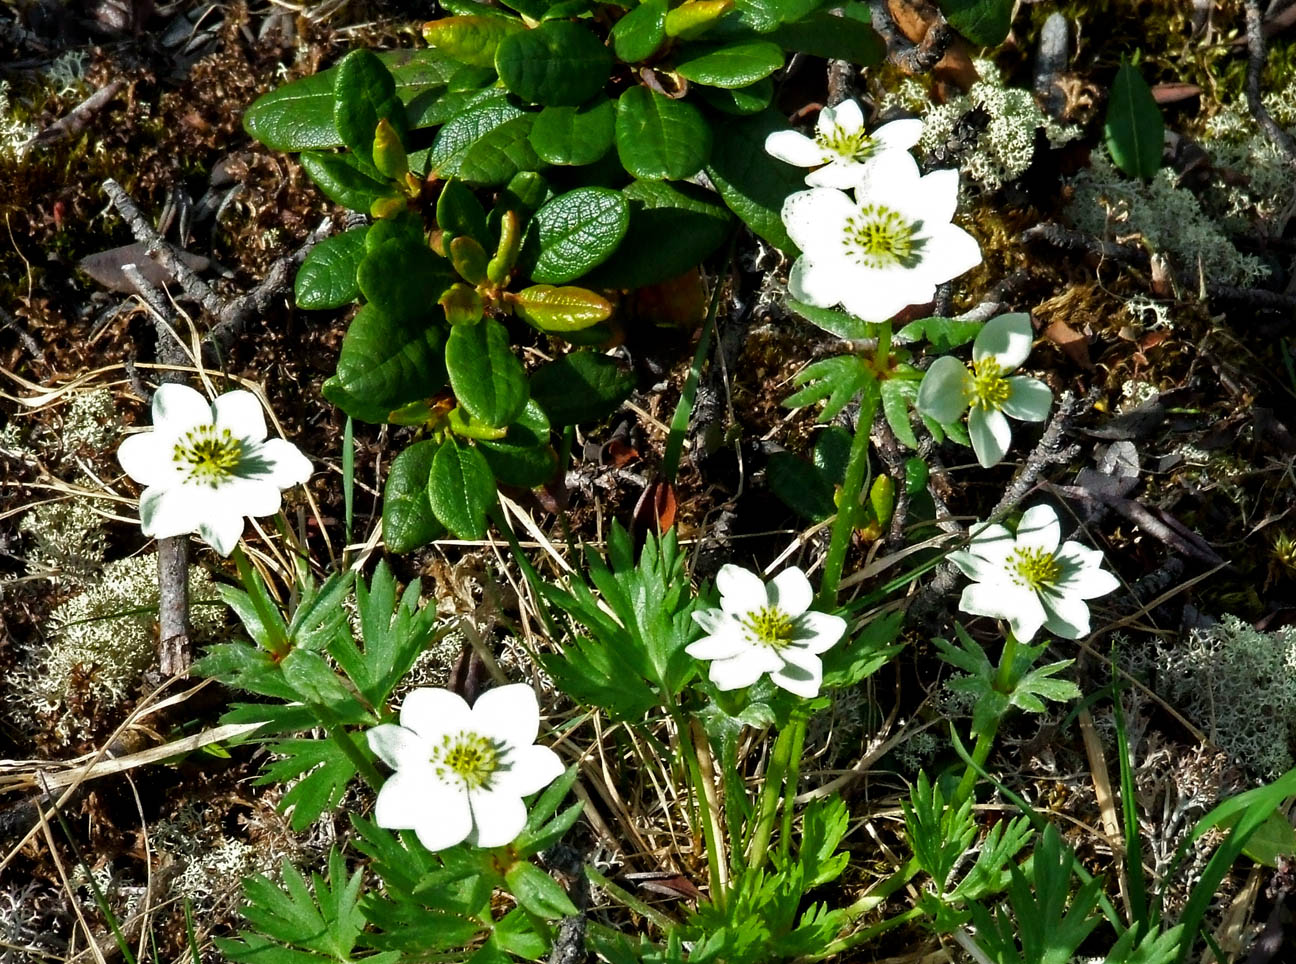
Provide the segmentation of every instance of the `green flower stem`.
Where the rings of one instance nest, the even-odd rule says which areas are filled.
[[[845,909],[845,913],[852,921],[881,905],[893,894],[905,886],[918,872],[920,868],[916,858],[912,858],[879,884],[875,886]]]
[[[865,487],[869,470],[870,429],[878,405],[879,395],[876,382],[872,382],[861,394],[860,406],[839,500],[839,507],[833,522],[829,547],[827,552],[815,608],[826,611],[836,610],[838,589],[847,552],[858,515],[859,499]]]
[[[971,756],[976,765],[967,767],[954,795],[951,806],[957,808],[970,796],[974,788],[978,769],[984,767],[993,746],[1002,717],[996,717],[988,727],[976,733],[976,741]],[[1007,636],[994,683],[995,690],[1006,695],[1011,695],[1018,682],[1014,670],[1019,643],[1014,634],[1010,631]]]
[[[700,730],[694,731],[695,721],[684,719],[682,715],[674,712],[673,717],[678,731],[680,746],[699,807],[701,823],[706,845],[709,877],[709,889],[712,903],[722,911],[727,903],[728,871],[723,852],[723,836],[720,824],[720,808],[712,776],[713,772],[709,747],[701,754],[700,747],[706,740],[705,733]],[[701,762],[703,755],[707,764],[705,769]]]
[[[821,952],[798,959],[805,962],[829,959],[836,956],[853,947],[864,944],[893,929],[922,917],[924,912],[918,908],[913,908],[905,912],[831,942]]]
[[[372,789],[377,793],[385,781],[373,762],[360,749],[356,744],[351,733],[341,724],[327,718],[322,706],[312,707],[319,713],[329,738],[341,749]]]
[[[793,731],[786,779],[786,789],[783,796],[784,801],[779,849],[780,855],[786,861],[790,854],[790,847],[792,836],[792,828],[799,777],[799,765],[802,757],[808,719],[799,712],[793,716],[789,726]]]
[[[788,772],[794,745],[799,745],[804,737],[804,722],[794,717],[787,727],[781,730],[772,749],[757,808],[755,827],[747,848],[747,866],[752,869],[759,869],[767,859],[773,827],[778,815],[780,792]],[[792,795],[787,795],[787,806],[793,806]]]

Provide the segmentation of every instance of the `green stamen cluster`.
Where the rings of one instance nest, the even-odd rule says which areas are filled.
[[[780,609],[768,606],[748,615],[743,621],[749,632],[749,639],[753,642],[775,649],[781,649],[792,641],[795,629],[794,620]]]
[[[862,130],[847,134],[842,128],[833,127],[829,132],[817,131],[815,137],[816,144],[825,151],[856,162],[863,162],[876,154],[877,146],[875,140]]]
[[[861,207],[858,214],[847,218],[843,244],[858,262],[869,268],[881,268],[893,265],[911,266],[917,262],[921,242],[914,237],[919,224],[907,220],[898,212],[884,206],[868,204]]]
[[[234,475],[243,455],[242,442],[233,436],[229,429],[218,430],[212,425],[204,425],[191,430],[175,446],[173,456],[175,462],[187,470],[187,481],[210,484],[213,488]]]
[[[1056,559],[1053,553],[1037,548],[1015,548],[1014,553],[1015,558],[1012,565],[1018,582],[1033,590],[1050,587],[1056,584],[1061,574],[1061,565]]]
[[[1004,370],[993,357],[987,357],[968,365],[971,372],[971,406],[989,410],[1000,410],[1011,396],[1013,390],[1003,374]]]
[[[441,746],[436,749],[431,759],[438,777],[458,776],[468,789],[478,789],[489,784],[493,775],[501,768],[501,756],[497,742],[483,736],[465,730],[453,736],[448,734],[442,737]]]

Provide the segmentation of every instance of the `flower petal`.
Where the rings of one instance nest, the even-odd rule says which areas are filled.
[[[524,683],[518,683],[494,687],[478,696],[470,711],[472,719],[469,729],[495,738],[512,747],[525,747],[534,744],[539,731],[540,715],[537,697],[531,686]]]
[[[244,515],[239,512],[222,511],[214,513],[204,518],[197,526],[198,533],[220,556],[227,557],[231,554],[241,538],[245,527]]]
[[[1057,593],[1042,593],[1040,599],[1046,613],[1045,625],[1050,632],[1068,639],[1076,640],[1088,635],[1090,631],[1090,613],[1087,605],[1081,598]]]
[[[502,846],[511,842],[519,835],[526,823],[526,809],[519,796],[484,788],[469,791],[468,795],[474,825],[471,838],[479,847],[488,848]]]
[[[1053,396],[1051,390],[1045,383],[1037,379],[1023,376],[1014,376],[1006,379],[1011,394],[1003,403],[1002,409],[1009,417],[1028,422],[1038,422],[1046,419],[1052,406]]]
[[[259,517],[272,515],[281,509],[282,499],[278,486],[263,480],[236,477],[227,480],[210,490],[209,501],[212,511],[227,515],[238,515],[241,521],[243,516]]]
[[[864,126],[864,120],[861,108],[858,102],[852,99],[847,99],[838,104],[835,108],[825,108],[821,115],[832,111],[831,122],[840,132],[846,135],[852,135],[858,133]]]
[[[948,224],[952,219],[957,208],[959,175],[958,169],[951,168],[932,171],[921,178],[918,192],[910,198],[906,198],[906,211],[930,227],[942,224]]]
[[[389,829],[413,829],[426,820],[429,814],[441,815],[437,811],[452,811],[444,815],[451,818],[458,802],[467,816],[467,801],[462,789],[439,779],[431,767],[425,765],[421,767],[402,768],[387,778],[379,792],[375,808],[374,818],[379,825]]]
[[[496,772],[491,779],[492,791],[523,797],[535,793],[549,784],[564,772],[562,761],[550,747],[539,745],[530,745],[516,748],[508,755],[508,768]]]
[[[172,537],[196,531],[203,514],[203,505],[192,488],[179,486],[167,487],[154,486],[145,489],[140,498],[140,510],[141,527],[144,535],[160,539]]]
[[[822,680],[822,664],[818,657],[809,656],[802,661],[793,662],[789,658],[780,669],[770,672],[771,680],[778,686],[800,697],[809,699],[818,695]]]
[[[886,150],[878,153],[860,168],[855,193],[857,206],[878,205],[904,214],[907,210],[903,199],[912,197],[919,188],[921,177],[916,161],[907,151]]]
[[[761,609],[768,605],[769,601],[765,583],[754,573],[734,564],[727,564],[721,568],[716,577],[716,585],[721,594],[721,607],[728,613],[739,615]]]
[[[421,687],[410,692],[405,698],[400,711],[400,723],[427,741],[434,741],[445,734],[471,728],[472,722],[471,712],[466,702],[457,694],[447,689],[434,687]]]
[[[808,610],[814,598],[813,590],[805,574],[800,568],[793,566],[778,573],[767,587],[768,604],[779,609],[788,616],[797,617]]]
[[[782,219],[792,240],[803,252],[810,253],[818,249],[839,247],[846,230],[847,220],[856,213],[857,207],[843,191],[827,188],[816,188],[795,193],[787,198],[782,207]]]
[[[1029,355],[1033,344],[1034,336],[1029,313],[1012,313],[999,316],[986,322],[974,341],[973,359],[979,361],[987,357],[992,357],[999,363],[1002,373],[1014,370],[1021,366]]]
[[[832,188],[842,190],[852,190],[862,178],[867,176],[865,169],[868,162],[859,162],[849,158],[834,156],[826,165],[808,173],[805,179],[806,184],[815,188]]]
[[[905,118],[889,122],[880,126],[873,132],[872,136],[881,149],[907,151],[916,145],[922,136],[923,122],[917,118]]]
[[[969,379],[967,369],[963,362],[953,356],[943,355],[934,361],[925,374],[920,384],[916,402],[917,411],[943,425],[956,422],[968,408],[970,399],[967,388]]]
[[[430,851],[443,850],[462,842],[472,834],[473,820],[467,794],[460,790],[454,797],[432,809],[433,800],[424,799],[425,811],[413,828],[421,844]]]
[[[253,393],[242,390],[237,390],[220,395],[212,404],[212,409],[215,415],[215,424],[218,429],[228,429],[234,437],[257,443],[264,441],[267,434],[264,412],[260,402]]]
[[[850,279],[843,274],[839,263],[825,262],[816,262],[804,255],[795,261],[789,274],[788,289],[792,299],[819,307],[833,307],[841,303],[843,298],[850,290]]]
[[[154,394],[151,406],[153,424],[156,428],[173,437],[178,437],[198,426],[213,424],[213,408],[203,395],[186,385],[174,383],[160,385]]]
[[[956,278],[981,263],[982,256],[979,244],[973,236],[959,227],[945,223],[923,228],[926,243],[922,251],[922,263],[928,278],[934,285]]]
[[[1032,638],[1044,622],[1045,614],[1043,607],[1035,593],[1013,583],[972,583],[963,589],[959,607],[963,612],[1008,620],[1019,640],[1025,642]]]
[[[1056,559],[1063,565],[1063,574],[1055,586],[1058,592],[1084,599],[1090,599],[1109,594],[1120,587],[1120,581],[1113,573],[1101,568],[1102,554],[1097,550],[1091,550],[1075,542],[1070,541],[1063,544],[1056,554]]]
[[[968,416],[968,427],[971,443],[980,465],[984,468],[991,468],[1002,460],[1011,442],[1011,429],[1006,417],[999,411],[973,407]]]
[[[260,444],[255,450],[262,467],[264,478],[282,489],[306,482],[313,472],[313,466],[310,460],[292,443],[280,438],[271,438]]]
[[[684,651],[694,658],[704,660],[728,659],[747,651],[753,647],[741,626],[734,622],[730,627],[720,632],[705,636],[689,644]]]
[[[412,730],[393,724],[383,724],[367,730],[366,737],[369,747],[379,758],[390,767],[397,770],[407,767],[416,767],[426,763],[430,758],[428,742],[417,736]]]
[[[826,163],[831,159],[823,149],[812,139],[791,129],[776,131],[767,136],[764,147],[767,153],[777,159],[794,166],[811,167]]]
[[[807,611],[798,620],[795,642],[789,649],[797,648],[816,654],[824,652],[836,645],[843,637],[847,628],[846,620],[837,615],[815,611]]]
[[[935,285],[928,283],[921,273],[896,266],[885,268],[869,268],[856,265],[842,298],[842,305],[849,312],[867,321],[881,321],[891,318],[910,305],[927,303],[935,297]]]
[[[732,690],[751,685],[765,673],[776,670],[784,664],[771,650],[765,647],[758,647],[735,657],[712,661],[709,668],[709,676],[713,684],[720,690]]]
[[[117,459],[126,473],[139,484],[147,486],[164,486],[180,481],[173,450],[174,442],[170,437],[156,431],[147,431],[124,438],[117,451]]]
[[[1052,554],[1057,549],[1061,538],[1061,527],[1055,510],[1049,504],[1043,503],[1032,506],[1024,512],[1016,531],[1016,543],[1019,548],[1033,549]]]
[[[986,559],[969,551],[960,550],[949,553],[946,558],[955,565],[966,576],[979,583],[993,583],[1005,580],[1009,577],[1002,560],[996,562]]]

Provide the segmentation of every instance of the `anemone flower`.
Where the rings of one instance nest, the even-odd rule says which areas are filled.
[[[824,107],[817,118],[815,136],[810,137],[793,130],[776,131],[767,136],[765,150],[776,158],[794,166],[818,168],[807,175],[806,183],[812,187],[852,188],[858,182],[867,166],[887,151],[907,151],[917,143],[922,134],[922,122],[917,119],[902,119],[882,125],[871,134],[865,131],[862,112],[857,101],[847,100],[835,107]]]

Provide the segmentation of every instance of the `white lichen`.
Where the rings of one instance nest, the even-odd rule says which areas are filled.
[[[29,122],[18,118],[14,114],[10,95],[11,89],[6,81],[0,80],[0,159],[21,160],[25,153],[26,145],[37,132],[37,128]]]
[[[962,139],[959,128],[964,118],[974,111],[983,112],[988,119],[976,135],[970,148],[959,153],[958,160],[961,172],[985,192],[993,192],[1020,176],[1028,169],[1034,157],[1037,131],[1043,131],[1050,145],[1055,148],[1079,137],[1081,133],[1079,126],[1059,124],[1042,111],[1030,91],[1006,87],[1001,74],[992,61],[975,61],[980,78],[968,92],[929,109],[924,117],[924,128],[919,148],[922,153],[930,155]]]
[[[1157,689],[1209,735],[1212,741],[1229,753],[1234,760],[1260,779],[1272,779],[1293,766],[1292,740],[1296,735],[1296,628],[1289,627],[1265,633],[1228,614],[1212,628],[1192,630],[1187,637],[1159,647],[1155,660]]]
[[[60,433],[61,447],[65,453],[77,453],[81,451],[93,454],[104,453],[115,447],[122,434],[122,422],[117,405],[110,391],[105,388],[98,388],[91,391],[74,393],[64,413]]]
[[[25,513],[19,523],[19,530],[30,540],[26,555],[27,569],[32,575],[63,579],[75,584],[84,584],[103,567],[106,541],[101,517],[90,499],[74,497],[41,505]]]
[[[79,97],[87,91],[89,86],[85,76],[89,57],[85,50],[68,50],[53,60],[42,71],[43,78],[52,93],[61,98]]]

